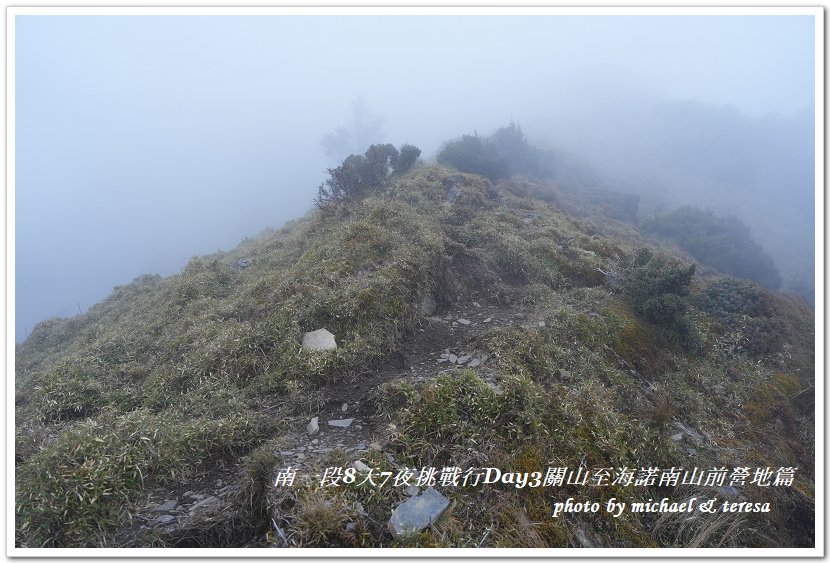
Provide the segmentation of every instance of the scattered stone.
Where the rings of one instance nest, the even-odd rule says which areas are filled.
[[[360,460],[356,460],[353,465],[358,471],[363,473],[367,473],[371,471],[371,468]]]
[[[420,489],[418,486],[414,485],[409,485],[404,489],[404,493],[407,495],[412,497],[417,495],[420,493]]]
[[[169,500],[153,509],[154,512],[168,512],[172,510],[177,506],[178,502],[177,500]]]
[[[305,459],[306,455],[307,454],[301,453],[296,454],[296,456],[297,460],[301,460]]]
[[[439,358],[437,361],[437,363],[444,363],[448,362],[448,359],[446,358]]]
[[[696,449],[692,447],[688,447],[687,449],[686,447],[686,452],[689,456],[693,456],[697,454],[697,450]]]
[[[222,479],[218,479],[216,483],[216,487],[219,488],[221,488],[223,485],[224,484]]]
[[[390,464],[394,464],[395,462],[395,460],[393,454],[389,452],[385,452],[385,456],[387,460]]]
[[[521,313],[517,313],[513,316],[517,319],[523,319],[525,318],[525,314]]]
[[[318,439],[314,439],[310,442],[315,445],[316,445],[320,443],[320,440]]]
[[[440,354],[439,358],[447,359],[449,357],[449,353],[447,352]]]
[[[458,322],[454,321],[453,321],[451,326],[455,328],[456,327],[460,326]]]
[[[455,364],[458,358],[455,354],[450,354],[448,357],[449,362]]]
[[[482,363],[480,359],[478,358],[474,358],[469,362],[468,367],[470,368],[474,368],[478,367]]]
[[[348,405],[347,403],[343,403],[341,407],[341,411],[345,413],[348,409]]]
[[[450,203],[454,203],[457,198],[461,195],[461,190],[454,184],[448,191],[446,196],[446,200]]]
[[[539,321],[538,323],[538,327],[540,328],[544,328],[546,325],[545,321]]]
[[[492,317],[488,317],[481,322],[486,323],[490,323],[492,321]]]
[[[682,440],[683,434],[682,432],[678,432],[671,437],[673,441],[678,442],[681,440]]]
[[[695,443],[702,444],[704,440],[702,436],[696,431],[680,422],[675,421],[674,424],[677,429],[691,438]]]
[[[189,497],[193,495],[194,494],[193,491],[185,491],[182,496]]]
[[[307,426],[307,431],[309,435],[314,435],[319,432],[319,417],[313,417],[310,422]]]
[[[329,420],[328,425],[336,427],[344,428],[348,428],[352,424],[354,420],[353,418],[346,418],[348,419]]]
[[[481,306],[478,302],[474,301],[473,300],[472,304],[474,307],[478,308],[482,307]]]
[[[172,522],[176,519],[173,515],[167,514],[162,514],[155,519],[155,521],[160,523],[163,524],[167,524]]]
[[[251,258],[239,258],[234,260],[230,267],[232,271],[236,272],[241,271],[245,269],[251,265],[253,261]]]
[[[380,451],[382,449],[381,445],[377,442],[371,442],[373,443],[369,444],[369,449]]]
[[[333,334],[324,328],[322,328],[311,332],[307,332],[303,335],[302,344],[303,348],[318,351],[326,351],[336,349],[337,345]]]
[[[725,496],[734,497],[740,495],[737,489],[731,486],[722,486],[717,488],[718,491]]]
[[[467,319],[463,318],[459,318],[458,320],[458,324],[459,323],[466,326],[470,325],[471,321]]]
[[[462,356],[457,359],[457,363],[458,365],[462,365],[468,362],[471,358],[472,357],[468,354],[463,356]]]
[[[434,315],[437,310],[437,304],[435,300],[431,294],[427,294],[423,299],[421,305],[421,310],[424,315],[429,316]]]
[[[580,543],[582,547],[587,548],[593,548],[597,546],[587,535],[586,531],[580,526],[575,527],[575,534]]]
[[[198,509],[208,506],[214,503],[219,501],[219,498],[211,495],[198,502],[190,507],[190,512],[194,512]]]
[[[356,527],[357,523],[355,522],[349,522],[348,524],[347,522],[345,529],[349,532],[353,531]]]
[[[449,500],[433,488],[429,487],[422,494],[411,497],[395,509],[389,521],[388,526],[393,535],[400,537],[415,533],[433,524],[442,515],[449,505]]]

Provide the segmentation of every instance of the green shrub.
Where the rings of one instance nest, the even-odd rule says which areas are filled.
[[[384,186],[391,166],[393,173],[401,174],[407,171],[415,162],[420,154],[420,149],[410,145],[403,145],[400,152],[391,144],[377,144],[369,146],[364,155],[350,155],[337,167],[326,170],[329,177],[319,188],[315,203],[318,208],[324,211],[333,211],[341,208],[348,203],[358,201],[371,194],[379,192]]]
[[[695,265],[684,266],[677,262],[670,262],[660,257],[655,257],[648,249],[640,249],[634,259],[633,267],[626,272],[623,291],[626,299],[637,314],[660,328],[659,334],[666,344],[681,345],[686,348],[696,348],[698,337],[693,325],[688,317],[690,286],[696,269]]]
[[[462,138],[446,143],[435,158],[439,164],[451,166],[462,172],[466,172],[480,175],[494,181],[508,174],[508,163],[491,143],[483,142],[478,136],[464,135]]]
[[[683,249],[702,262],[722,272],[736,277],[749,279],[772,289],[780,288],[782,280],[773,260],[751,236],[749,227],[735,216],[719,217],[712,212],[689,206],[685,206],[671,213],[646,221],[642,226],[645,231],[672,239]]]

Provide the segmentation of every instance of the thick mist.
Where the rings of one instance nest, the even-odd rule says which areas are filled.
[[[739,216],[774,258],[788,289],[812,288],[814,265],[814,21],[812,16],[15,16],[15,301],[16,339],[21,341],[37,322],[49,317],[74,315],[106,297],[113,287],[146,273],[173,274],[194,255],[230,249],[244,238],[307,212],[326,171],[344,155],[331,147],[366,142],[342,136],[363,120],[375,142],[414,143],[429,161],[444,141],[469,133],[487,134],[513,120],[523,127],[531,143],[576,160],[608,189],[641,193],[666,211],[687,203]]]

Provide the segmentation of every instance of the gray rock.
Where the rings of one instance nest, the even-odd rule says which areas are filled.
[[[414,485],[409,485],[404,489],[404,493],[409,496],[413,497],[419,494],[420,490],[418,486]]]
[[[457,356],[454,354],[450,354],[448,358],[449,362],[454,364],[457,360]]]
[[[735,497],[739,495],[739,493],[737,489],[731,486],[721,486],[716,489],[722,494],[729,497]]]
[[[371,472],[371,468],[360,460],[356,460],[354,463],[354,467],[359,471],[365,473]]]
[[[539,321],[538,323],[538,327],[541,328],[547,327],[545,321]]]
[[[448,191],[446,196],[446,200],[450,203],[454,203],[461,194],[461,190],[454,184]]]
[[[459,357],[457,360],[457,364],[462,365],[470,361],[471,357],[470,355],[466,355]]]
[[[319,417],[313,417],[310,422],[307,426],[307,431],[309,435],[313,435],[319,432]]]
[[[168,514],[162,514],[155,519],[155,521],[161,523],[161,524],[165,524],[173,522],[176,518],[172,515]]]
[[[154,512],[167,512],[174,509],[177,506],[178,502],[177,500],[169,500],[160,505],[153,509]]]
[[[471,321],[467,319],[461,318],[460,318],[456,321],[459,323],[466,326],[470,325]]]
[[[348,409],[348,405],[347,403],[343,403],[341,407],[341,411],[345,413]]]
[[[437,361],[437,363],[444,363],[448,362],[448,359],[446,358],[439,358]]]
[[[420,495],[411,497],[395,509],[389,521],[388,526],[393,535],[400,537],[418,532],[436,522],[449,506],[449,501],[434,488],[429,487]]]
[[[190,512],[194,512],[198,509],[203,508],[219,501],[219,498],[211,495],[198,502],[190,507]]]
[[[671,437],[673,441],[678,442],[681,440],[682,440],[683,434],[682,432],[678,432]]]
[[[492,317],[488,317],[481,322],[486,323],[490,323],[492,321]]]
[[[474,301],[473,300],[472,304],[474,307],[478,308],[482,307],[481,306],[478,302]]]
[[[337,345],[333,334],[324,328],[322,328],[311,332],[308,332],[303,335],[302,344],[303,348],[318,351],[326,351],[336,349]]]
[[[437,310],[437,304],[434,298],[430,293],[423,298],[421,305],[421,311],[424,315],[429,316],[434,315]]]
[[[468,367],[470,368],[474,368],[478,367],[482,363],[480,359],[478,358],[474,358],[469,362]]]
[[[693,429],[687,426],[680,422],[674,422],[675,427],[681,432],[685,434],[691,438],[695,443],[702,444],[704,440],[702,436],[697,432]]]
[[[234,260],[230,267],[232,271],[237,272],[245,269],[251,265],[253,261],[251,258],[239,258]]]
[[[342,428],[346,428],[350,426],[354,420],[353,418],[346,418],[348,419],[329,420],[328,425]]]

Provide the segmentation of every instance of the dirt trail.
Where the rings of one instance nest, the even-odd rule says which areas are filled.
[[[337,382],[324,387],[322,407],[318,411],[295,417],[288,421],[291,431],[282,436],[274,453],[279,461],[277,469],[292,468],[297,470],[297,479],[310,479],[319,483],[321,462],[338,450],[352,463],[360,459],[370,449],[383,451],[389,422],[378,415],[374,391],[386,381],[403,379],[417,386],[437,376],[461,368],[475,369],[486,382],[496,385],[496,375],[492,367],[494,363],[486,351],[476,347],[482,335],[499,326],[517,325],[539,327],[544,325],[543,321],[516,309],[497,304],[467,300],[432,316],[424,317],[401,349],[378,368],[350,382]],[[240,480],[240,469],[232,460],[216,465],[204,473],[195,475],[184,484],[171,484],[151,492],[143,506],[119,535],[140,543],[148,533],[163,539],[188,537],[188,530],[203,527],[205,520],[233,512],[234,492]],[[313,417],[317,417],[319,430],[311,435],[306,428]],[[349,421],[346,427],[332,426],[329,421]],[[385,452],[388,462],[397,465],[391,453]]]

